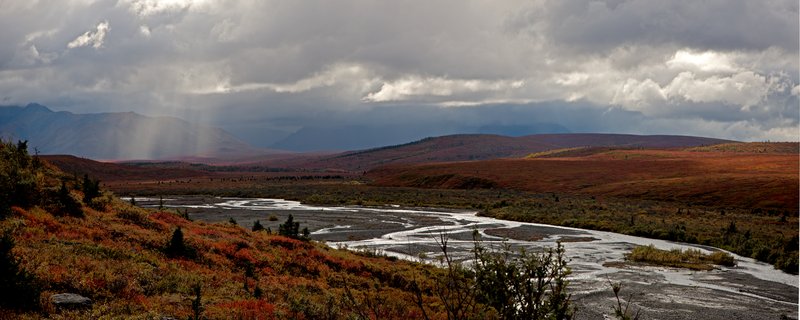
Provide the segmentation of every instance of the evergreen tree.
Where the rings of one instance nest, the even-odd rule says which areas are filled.
[[[27,151],[27,141],[19,141],[16,145],[10,142],[0,139],[0,218],[7,216],[10,212],[11,206],[18,206],[26,208],[39,203],[41,199],[38,195],[40,191],[36,176],[36,171],[41,169],[31,168],[31,161]]]
[[[8,234],[3,234],[0,238],[0,306],[13,309],[34,309],[38,307],[38,301],[40,293],[40,289],[35,283],[33,276],[19,268],[19,263],[12,252],[14,245],[13,238]]]
[[[202,294],[202,286],[198,283],[193,286],[193,290],[196,298],[192,300],[192,309],[194,317],[189,318],[193,320],[198,320],[202,319],[202,315],[203,309],[201,298]]]
[[[285,223],[279,225],[279,235],[285,236],[293,238],[298,238],[299,234],[299,222],[294,222],[292,214],[290,214],[287,219]]]
[[[254,223],[253,228],[252,226],[252,231],[256,232],[257,231],[261,231],[265,229],[263,226],[264,225],[261,225],[259,220],[256,220]]]
[[[180,227],[177,227],[173,233],[169,245],[166,250],[166,253],[173,256],[180,256],[185,255],[186,251],[186,246],[185,246],[183,233]]]
[[[65,182],[62,181],[61,185],[57,194],[57,198],[59,210],[61,214],[73,216],[82,216],[81,204],[74,198],[73,198],[68,189]]]
[[[88,174],[85,174],[83,180],[82,186],[82,190],[84,194],[84,198],[83,200],[86,205],[90,204],[92,199],[96,198],[100,195],[99,180],[93,180],[89,178]]]

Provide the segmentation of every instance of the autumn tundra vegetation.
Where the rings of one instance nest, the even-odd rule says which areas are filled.
[[[234,221],[214,223],[191,220],[187,211],[166,210],[162,200],[155,210],[136,207],[137,197],[182,194],[293,199],[313,204],[380,206],[391,204],[422,207],[468,208],[495,218],[586,228],[718,247],[773,264],[786,272],[797,274],[797,167],[796,144],[730,145],[679,150],[572,148],[532,155],[526,159],[384,166],[362,173],[311,171],[290,172],[221,166],[209,171],[171,167],[176,164],[119,165],[69,157],[30,157],[26,143],[2,142],[0,176],[0,222],[3,283],[0,292],[18,292],[0,302],[3,313],[23,318],[94,318],[104,316],[129,318],[348,319],[420,318],[425,319],[569,319],[575,314],[566,278],[569,272],[560,246],[542,253],[518,253],[509,249],[487,250],[477,238],[469,268],[447,256],[447,238],[438,239],[442,253],[439,265],[398,260],[378,252],[335,249],[308,239],[308,229],[289,218],[273,231],[256,221],[245,229]],[[665,251],[641,246],[626,256],[630,263],[667,265],[703,270],[731,264],[732,256],[719,252],[707,257],[695,251]],[[640,317],[630,298],[619,301],[621,284],[609,285],[618,302],[607,309],[623,320]],[[91,299],[91,307],[65,308],[53,299],[57,293],[75,293]],[[122,202],[109,191],[132,197]],[[49,163],[58,163],[63,172]]]
[[[279,171],[273,166],[287,163],[219,166],[206,170],[204,165],[157,163],[118,165],[68,157],[47,157],[66,171],[80,176],[86,173],[101,175],[108,188],[121,195],[152,196],[171,194],[198,194],[220,196],[281,198],[323,205],[355,205],[378,206],[389,204],[424,207],[443,207],[476,210],[479,214],[495,218],[608,231],[644,237],[713,246],[772,264],[779,269],[796,275],[798,271],[798,205],[800,194],[798,142],[726,143],[691,147],[580,146],[580,142],[574,141],[559,149],[528,153],[526,157],[452,162],[453,159],[469,159],[469,152],[487,151],[496,138],[480,144],[480,137],[459,140],[455,136],[426,139],[412,144],[334,155],[308,165],[301,171]],[[357,162],[360,172],[349,171],[346,158]],[[410,152],[411,160],[403,155],[404,150]],[[420,162],[430,157],[437,161]],[[425,156],[429,148],[434,154]],[[581,135],[569,138],[586,139]]]
[[[255,231],[230,223],[209,223],[189,220],[179,212],[139,208],[98,187],[99,183],[87,176],[80,178],[62,172],[49,164],[29,155],[25,143],[1,142],[0,147],[0,233],[0,315],[23,319],[127,318],[150,319],[571,319],[574,314],[566,277],[570,273],[560,246],[541,253],[512,254],[509,250],[487,250],[476,238],[472,269],[447,255],[447,237],[443,232],[439,239],[443,264],[438,266],[399,260],[378,254],[367,254],[332,248],[309,240],[296,222],[287,220],[276,234],[258,227]],[[81,297],[81,304],[71,306],[57,303],[55,298],[65,293]]]

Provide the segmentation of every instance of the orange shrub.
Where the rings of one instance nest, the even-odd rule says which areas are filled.
[[[212,316],[217,316],[221,318],[230,318],[246,320],[262,320],[275,319],[275,306],[272,304],[262,300],[237,300],[239,301],[225,302],[216,304],[210,307]],[[215,315],[213,311],[219,311],[220,315]]]
[[[149,215],[150,218],[155,221],[165,223],[173,228],[176,226],[186,227],[190,222],[181,217],[178,216],[172,213],[165,212],[156,212]]]

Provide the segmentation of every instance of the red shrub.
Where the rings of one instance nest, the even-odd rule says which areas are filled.
[[[214,305],[214,306],[226,311],[225,317],[246,320],[262,320],[275,319],[275,306],[272,304],[262,300],[242,300],[238,301],[226,302]]]

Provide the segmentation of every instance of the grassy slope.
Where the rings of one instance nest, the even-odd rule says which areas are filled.
[[[461,134],[428,138],[406,144],[356,151],[351,151],[333,155],[317,156],[300,156],[291,158],[267,160],[260,164],[272,167],[316,169],[339,169],[358,172],[389,164],[428,163],[453,161],[482,160],[524,156],[530,153],[554,149],[592,146],[596,147],[603,146],[631,147],[640,146],[668,148],[707,145],[731,141],[710,138],[683,136],[646,136],[615,134],[541,134],[518,137],[514,137],[486,134]]]
[[[42,288],[41,310],[24,312],[0,309],[0,314],[20,318],[49,318],[62,319],[110,317],[115,318],[159,318],[163,316],[186,318],[192,314],[193,285],[201,285],[204,316],[210,319],[267,319],[274,318],[309,319],[327,317],[344,318],[360,313],[392,319],[420,317],[408,287],[413,283],[428,289],[432,276],[442,271],[431,267],[391,259],[358,255],[348,251],[332,249],[321,244],[305,242],[263,232],[252,232],[231,224],[212,224],[188,221],[171,212],[155,212],[128,205],[108,193],[93,201],[94,209],[84,206],[82,217],[55,215],[39,206],[26,208],[12,207],[9,215],[0,221],[0,230],[12,235],[16,243],[14,253],[22,268],[33,275]],[[89,311],[57,312],[47,299],[51,293],[72,292],[92,298],[96,302]],[[46,166],[44,171],[36,173],[40,203],[49,203],[47,190],[55,189],[60,180],[66,180],[74,199],[83,197],[66,176]],[[163,252],[176,226],[182,228],[187,244],[197,254],[189,257],[170,257]],[[432,302],[431,296],[424,295],[427,313],[441,319],[441,307]],[[253,296],[256,286],[262,291],[261,299]],[[253,275],[245,276],[249,265],[253,267]]]
[[[469,181],[480,181],[485,184],[498,187],[539,193],[548,192],[583,194],[653,200],[676,200],[687,203],[725,207],[768,208],[797,212],[798,194],[798,159],[797,155],[775,154],[734,154],[714,152],[694,152],[655,150],[613,150],[581,157],[510,159],[469,162],[383,167],[368,172],[367,176],[374,179],[376,185],[433,188],[467,188]]]
[[[206,172],[184,168],[147,168],[116,164],[117,163],[100,162],[88,159],[67,155],[47,155],[40,158],[56,166],[62,171],[66,173],[80,175],[88,172],[93,177],[102,181],[121,180],[131,181],[136,180],[173,179],[205,176],[210,175]]]
[[[13,228],[17,243],[16,254],[21,258],[23,266],[45,285],[44,298],[51,293],[72,292],[90,297],[97,302],[93,308],[82,315],[102,316],[146,317],[168,315],[185,318],[191,314],[191,286],[197,282],[203,286],[202,300],[208,317],[222,319],[241,314],[247,319],[273,317],[294,318],[310,308],[321,316],[334,310],[325,310],[326,306],[338,308],[343,315],[354,309],[342,298],[345,293],[342,281],[347,281],[358,299],[391,299],[384,311],[389,318],[416,317],[411,296],[403,287],[415,277],[420,278],[432,271],[409,263],[395,262],[380,258],[366,258],[347,252],[279,236],[252,232],[227,224],[194,223],[165,212],[149,213],[116,202],[116,209],[105,212],[88,210],[85,218],[58,218],[40,209],[16,210],[15,216],[2,223],[4,228]],[[161,252],[176,225],[183,228],[187,243],[199,253],[198,258],[170,258]],[[257,278],[245,278],[245,267],[248,263],[254,265]],[[254,298],[252,294],[256,285],[263,290],[263,299]],[[53,308],[45,303],[44,312],[54,312]],[[244,282],[248,282],[249,292],[244,289]]]

